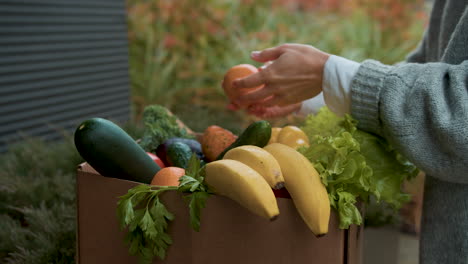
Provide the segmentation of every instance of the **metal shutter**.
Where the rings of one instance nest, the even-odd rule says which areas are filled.
[[[128,69],[128,48],[125,1],[95,0],[0,0],[0,152],[5,151],[7,146],[19,138],[19,134],[36,136],[49,140],[61,137],[63,130],[72,132],[82,120],[97,116],[110,119],[117,122],[124,122],[130,119],[130,89]]]

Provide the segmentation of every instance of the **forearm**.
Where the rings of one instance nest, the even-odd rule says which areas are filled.
[[[310,99],[303,102],[301,108],[298,113],[304,115],[311,113],[317,113],[320,108],[327,105],[330,110],[341,116],[345,114],[349,114],[351,112],[350,95],[350,83],[359,68],[360,64],[356,62],[335,55],[331,55],[324,66],[322,89],[322,93]]]
[[[351,102],[352,114],[359,122],[360,128],[383,136],[404,155],[422,170],[431,175],[448,181],[468,183],[468,60],[459,65],[452,65],[441,63],[416,64],[412,63],[396,66],[386,66],[372,60],[368,60],[363,63],[351,84]]]

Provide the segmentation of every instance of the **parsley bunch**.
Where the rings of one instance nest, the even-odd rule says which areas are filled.
[[[122,230],[127,228],[128,232],[125,238],[125,242],[129,245],[129,254],[140,256],[140,263],[152,263],[154,256],[158,256],[161,260],[165,258],[167,248],[172,244],[172,240],[167,232],[167,228],[170,222],[174,219],[174,214],[170,213],[159,198],[160,194],[166,191],[178,191],[184,194],[184,198],[188,204],[190,212],[190,220],[191,226],[195,231],[199,231],[200,225],[201,210],[205,207],[206,201],[210,194],[213,194],[204,183],[204,167],[201,167],[200,162],[196,155],[192,155],[185,175],[180,178],[179,186],[154,186],[141,184],[129,190],[125,195],[121,196],[118,202],[117,213]]]

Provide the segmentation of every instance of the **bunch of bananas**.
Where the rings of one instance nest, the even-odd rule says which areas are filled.
[[[239,146],[228,151],[222,159],[208,163],[206,167],[205,181],[217,194],[226,196],[242,205],[253,213],[271,220],[276,219],[280,214],[275,195],[272,189],[279,189],[284,186],[289,192],[298,212],[311,231],[317,236],[325,235],[328,231],[330,212],[330,204],[327,191],[315,169],[309,161],[293,147],[280,143],[271,143],[262,148],[250,145]]]

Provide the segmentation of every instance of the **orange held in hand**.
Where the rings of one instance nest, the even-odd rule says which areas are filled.
[[[245,94],[262,87],[263,86],[259,86],[254,88],[248,89],[236,89],[231,85],[234,80],[246,77],[259,71],[256,67],[250,64],[241,64],[234,66],[227,71],[224,77],[222,86],[225,93],[231,102],[235,99],[241,95]]]
[[[158,171],[153,178],[150,184],[150,185],[165,186],[178,186],[179,184],[179,178],[185,175],[185,171],[183,168],[175,167],[165,167]]]

